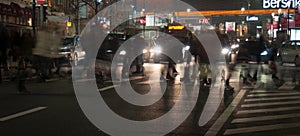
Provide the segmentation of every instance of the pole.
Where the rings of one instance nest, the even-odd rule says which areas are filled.
[[[287,34],[289,37],[289,13],[290,15],[289,11],[290,7],[288,7],[288,11],[287,20]]]
[[[247,3],[248,5],[247,6],[248,10],[247,8],[248,12],[248,16],[250,13],[250,9],[251,3],[250,5],[250,0],[248,0]]]
[[[288,4],[288,9],[287,22],[287,35],[289,38],[290,33],[289,35],[289,16],[290,14],[289,10],[290,12],[291,1],[289,1]]]
[[[36,17],[35,12],[36,14],[36,2],[37,1],[33,0],[32,7],[32,26],[33,34],[34,38],[36,34]]]
[[[279,13],[278,18],[278,25],[277,23],[278,27],[277,30],[278,28],[278,32],[281,28],[280,29],[281,17],[281,13]]]
[[[43,28],[44,16],[44,6],[42,4],[40,7],[40,27]]]

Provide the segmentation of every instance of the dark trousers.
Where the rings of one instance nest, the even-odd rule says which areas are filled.
[[[25,70],[19,70],[18,73],[18,91],[21,92],[26,92],[27,90],[25,86],[26,77]]]

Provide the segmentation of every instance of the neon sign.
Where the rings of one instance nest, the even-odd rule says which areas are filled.
[[[273,8],[271,9],[287,8],[289,7],[289,1],[290,1],[291,7],[289,8],[297,7],[295,6],[300,5],[300,0],[268,0],[263,0],[263,8],[266,9]]]
[[[180,30],[184,29],[184,26],[180,25],[181,26],[168,26],[168,29],[171,30]]]

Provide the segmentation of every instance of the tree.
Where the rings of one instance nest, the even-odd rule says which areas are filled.
[[[94,15],[95,15],[101,10],[112,3],[118,0],[75,0],[72,2],[73,12],[74,14],[75,12],[74,18],[75,16],[75,24],[76,34],[79,34],[80,30],[80,18],[79,14],[80,8],[84,6],[88,6],[92,8],[94,11]]]

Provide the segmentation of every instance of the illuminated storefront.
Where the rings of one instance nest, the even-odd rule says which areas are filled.
[[[30,23],[32,11],[30,8],[25,7],[23,8],[21,7],[17,4],[12,2],[8,5],[9,4],[0,3],[0,23],[9,26],[17,26],[26,27],[30,27],[31,23]]]

